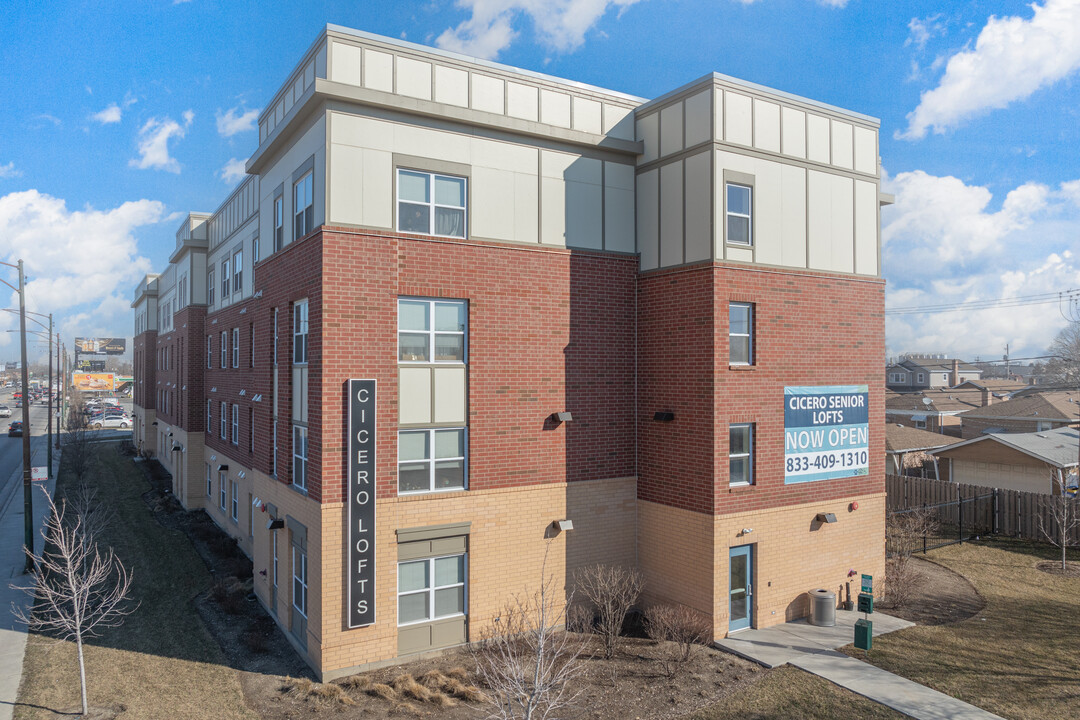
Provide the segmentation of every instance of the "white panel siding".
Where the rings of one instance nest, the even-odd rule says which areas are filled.
[[[685,161],[685,263],[709,259],[712,255],[711,228],[711,205],[712,189],[710,152],[706,151],[689,157]]]
[[[639,163],[649,162],[658,158],[659,154],[659,113],[653,113],[639,118],[636,122],[637,139],[643,143],[643,152],[639,159]]]
[[[853,261],[854,251],[853,182],[850,178],[814,171],[809,171],[809,209],[810,225],[809,232],[810,266],[815,269],[850,273],[854,271]]]
[[[472,234],[478,237],[500,240],[514,240],[514,177],[512,172],[477,166],[472,169],[472,198],[482,198],[483,202],[474,202],[470,210]]]
[[[362,204],[363,192],[363,149],[347,145],[332,145],[332,161],[330,165],[330,195],[329,199],[330,213],[329,224],[362,225],[364,221]]]
[[[852,179],[840,176],[831,176],[832,184],[832,208],[833,212],[832,225],[832,270],[839,272],[854,273],[854,192]]]
[[[365,48],[363,66],[364,86],[370,89],[386,92],[393,92],[393,55]]]
[[[569,95],[552,91],[540,89],[540,122],[560,127],[570,128],[571,124],[570,109],[571,100]]]
[[[434,376],[434,416],[432,422],[443,424],[464,424],[466,420],[466,377],[464,368],[435,368],[433,372]]]
[[[853,128],[851,124],[834,120],[832,124],[832,161],[834,165],[847,169],[853,169],[853,142],[852,138]]]
[[[808,118],[808,136],[807,140],[808,150],[807,158],[813,161],[825,163],[830,163],[829,134],[829,119],[821,116],[810,114]]]
[[[854,169],[859,172],[871,174],[877,174],[877,160],[876,135],[874,131],[860,126],[854,126]]]
[[[541,176],[541,224],[542,230],[541,243],[562,246],[566,246],[566,225],[567,217],[565,173],[576,156],[542,150],[540,154]]]
[[[726,141],[730,143],[752,146],[753,137],[752,118],[752,99],[747,96],[731,92],[726,92],[725,124],[726,128]]]
[[[660,266],[665,267],[681,264],[683,260],[683,228],[684,212],[682,162],[676,161],[660,168]]]
[[[780,225],[781,239],[781,265],[801,268],[806,267],[806,170],[796,166],[782,165],[781,172],[782,212]]]
[[[795,109],[784,107],[782,111],[782,152],[788,155],[801,158],[806,158],[806,116],[804,112]]]
[[[782,264],[782,219],[785,213],[781,176],[781,163],[756,158],[755,163],[754,239],[755,253],[754,258],[756,262],[774,265]]]
[[[683,149],[683,107],[681,103],[675,103],[662,109],[660,113],[660,156],[664,157],[679,152]]]
[[[634,117],[632,109],[605,103],[603,109],[604,133],[620,139],[633,140],[635,136],[634,131]]]
[[[462,70],[440,66],[435,66],[435,101],[467,108],[469,103],[468,86],[468,73]]]
[[[538,106],[538,88],[513,82],[507,82],[508,92],[508,115],[526,120],[539,121]]]
[[[601,112],[603,107],[600,102],[579,97],[573,97],[573,129],[594,134],[600,134],[602,130]]]
[[[815,269],[831,269],[831,233],[832,227],[831,216],[832,208],[830,175],[811,169],[808,173],[808,223],[809,267]]]
[[[531,173],[514,173],[514,241],[525,242],[535,243],[539,242],[539,176],[535,170]]]
[[[399,420],[400,424],[425,423],[432,423],[431,414],[432,397],[431,378],[431,370],[427,368],[412,368],[404,367],[399,369]]]
[[[604,224],[605,240],[604,249],[615,251],[635,252],[634,219],[634,166],[608,162],[604,165],[605,193],[605,220]]]
[[[724,140],[724,92],[719,88],[714,88],[713,95],[713,100],[714,104],[713,113],[714,120],[713,125],[713,139],[719,141]]]
[[[503,115],[505,111],[504,88],[505,82],[501,79],[474,73],[472,77],[472,107],[476,110]]]
[[[711,91],[706,90],[688,98],[684,101],[685,123],[685,147],[689,148],[709,140],[711,131],[712,119],[711,112],[712,108]]]
[[[432,64],[398,56],[397,61],[397,93],[406,96],[427,100],[431,100],[431,86]]]
[[[876,184],[863,181],[855,181],[855,272],[859,274],[878,275],[878,208]]]
[[[767,151],[774,152],[780,152],[780,106],[774,103],[754,99],[754,143],[756,148]]]
[[[331,43],[332,75],[329,79],[333,81],[356,86],[361,86],[361,47],[337,42]]]
[[[637,176],[636,214],[637,220],[638,248],[641,261],[641,270],[649,270],[658,267],[659,262],[658,215],[658,171],[653,169]]]
[[[384,228],[391,228],[395,226],[394,216],[393,183],[386,180],[393,177],[393,157],[391,152],[365,148],[363,166],[363,187],[362,200],[365,225]]]

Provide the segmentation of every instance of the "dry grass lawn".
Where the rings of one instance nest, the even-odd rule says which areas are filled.
[[[986,600],[985,610],[962,622],[935,626],[919,626],[875,639],[870,661],[884,669],[926,685],[1009,719],[1076,718],[1080,695],[1080,579],[1042,573],[1036,565],[1060,553],[1051,547],[996,537],[986,541],[932,550],[928,557],[966,577]],[[862,652],[847,648],[848,653],[862,658]],[[1075,554],[1069,560],[1080,560]]]
[[[118,455],[115,444],[99,445],[100,493],[112,503],[116,514],[102,542],[113,547],[126,566],[134,571],[133,596],[141,605],[122,625],[89,642],[86,648],[89,705],[123,710],[123,718],[201,719],[208,717],[207,709],[212,707],[214,719],[254,719],[258,716],[245,707],[238,675],[227,667],[222,653],[191,606],[192,597],[211,586],[211,576],[184,536],[164,529],[153,518],[140,496],[149,488],[139,469],[129,458]],[[19,720],[58,718],[58,713],[79,708],[79,678],[74,644],[33,635],[29,639],[15,718]],[[62,488],[67,478],[62,467],[58,484]]]

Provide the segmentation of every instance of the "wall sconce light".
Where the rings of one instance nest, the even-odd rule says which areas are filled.
[[[570,531],[574,529],[572,520],[566,519],[561,520],[557,520],[552,523],[555,530],[561,532]]]
[[[158,422],[157,421],[153,421],[152,424],[152,426],[157,426],[158,424]]]
[[[569,422],[573,420],[571,412],[567,411],[553,412],[551,416],[550,416],[553,422],[561,423],[562,422]]]
[[[742,528],[739,534],[744,536],[752,533],[753,532],[753,528]]]
[[[209,461],[215,461],[216,459],[216,453],[215,455],[211,455],[209,459],[211,460]]]
[[[174,444],[172,448],[170,449],[174,452],[181,451],[184,450],[180,444]]]
[[[242,397],[246,395],[246,389],[241,389],[238,394],[238,395]]]
[[[240,479],[244,479],[246,477],[246,473],[244,471],[240,471],[238,474],[238,476]]]
[[[663,422],[669,422],[673,421],[674,417],[674,412],[658,412],[660,411],[654,413],[654,421]]]
[[[818,513],[815,519],[819,522],[829,524],[838,522],[834,513]]]
[[[281,529],[285,527],[285,521],[282,519],[271,518],[268,522],[266,528],[271,531]]]
[[[230,467],[226,464],[222,464],[218,466],[218,470],[219,472],[224,471],[228,471]]]

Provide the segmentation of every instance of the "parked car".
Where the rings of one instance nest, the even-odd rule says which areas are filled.
[[[0,405],[0,417],[11,417],[12,413],[10,408],[5,405]]]
[[[13,437],[17,436],[21,437],[23,434],[23,425],[21,421],[17,421],[10,424],[8,429],[8,433],[9,437]]]
[[[92,419],[88,426],[92,429],[110,428],[127,429],[131,427],[131,420],[120,416],[107,416],[102,418]]]

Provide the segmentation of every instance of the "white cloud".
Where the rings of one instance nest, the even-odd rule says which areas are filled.
[[[120,123],[122,116],[122,111],[118,104],[114,103],[104,109],[91,115],[91,119],[102,124]]]
[[[259,109],[242,110],[239,106],[230,109],[224,114],[218,109],[216,116],[217,132],[224,137],[230,137],[244,131],[254,130],[259,113]]]
[[[150,260],[139,255],[134,233],[138,228],[160,222],[165,214],[163,203],[147,200],[127,202],[109,210],[97,210],[90,207],[77,211],[68,210],[64,200],[33,190],[9,193],[0,198],[0,236],[5,238],[2,259],[9,262],[23,258],[28,278],[26,296],[29,309],[41,312],[61,312],[88,303],[99,305],[111,296],[124,297],[143,274],[151,270]]]
[[[1080,0],[1046,0],[1044,5],[1032,4],[1033,17],[1026,20],[1017,16],[998,18],[992,15],[976,40],[974,48],[968,47],[949,58],[943,75],[937,87],[922,93],[919,105],[907,116],[908,128],[896,136],[908,139],[921,139],[930,131],[942,133],[972,117],[1026,98],[1039,89],[1052,84],[1074,73],[1080,66]]]
[[[934,37],[944,32],[944,25],[939,21],[940,13],[923,19],[917,18],[913,18],[908,22],[909,35],[904,44],[907,46],[913,45],[920,51],[924,49],[928,41]]]
[[[22,172],[16,169],[13,160],[5,165],[0,165],[0,179],[22,177]]]
[[[997,210],[992,207],[994,197],[988,188],[968,185],[954,177],[935,177],[919,170],[883,179],[884,190],[896,194],[896,205],[883,209],[883,270],[887,280],[887,308],[908,307],[1012,298],[1080,287],[1080,261],[1070,249],[1080,228],[1080,181],[1064,182],[1058,191],[1036,183],[1025,183],[1009,191]],[[1064,322],[1056,305],[1033,305],[959,312],[886,316],[888,355],[904,352],[947,352],[966,358],[999,356],[1007,342],[1015,356],[1041,354]]]
[[[183,113],[184,125],[180,124],[168,117],[162,119],[152,118],[145,123],[139,132],[138,145],[139,158],[129,160],[129,166],[141,169],[155,168],[177,173],[181,172],[179,163],[169,155],[168,141],[173,138],[183,139],[195,116],[192,110],[188,110]]]
[[[523,15],[529,18],[541,43],[555,51],[570,52],[581,46],[586,32],[595,25],[611,6],[622,11],[640,0],[457,0],[457,6],[470,12],[471,16],[454,27],[446,29],[436,40],[437,47],[491,60],[509,46],[519,32],[514,29],[514,21]]]
[[[232,185],[236,183],[246,175],[245,160],[234,158],[230,158],[218,174],[225,183]]]

